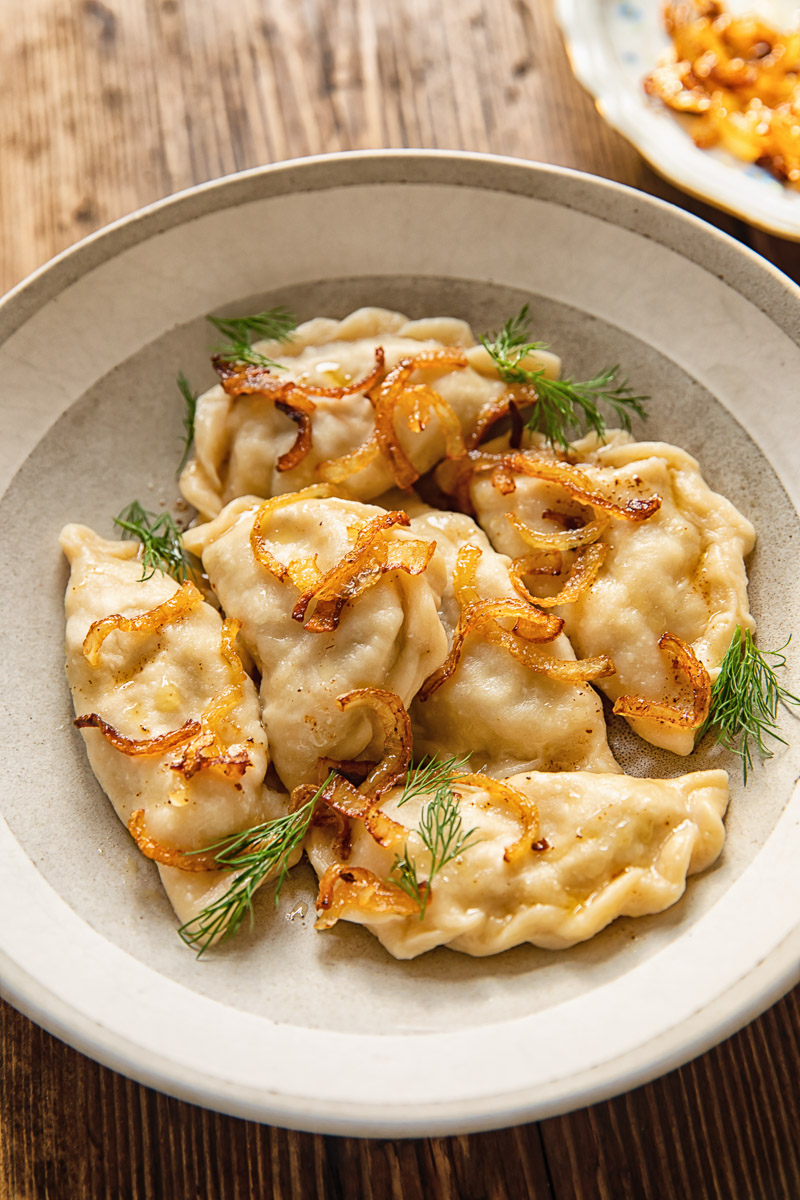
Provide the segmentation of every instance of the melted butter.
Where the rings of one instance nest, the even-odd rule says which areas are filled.
[[[159,712],[168,713],[175,712],[180,706],[182,698],[179,689],[164,676],[154,695],[154,703]]]
[[[316,372],[320,375],[324,377],[326,381],[336,386],[347,386],[353,379],[353,375],[349,372],[345,370],[339,362],[331,360],[332,361],[324,361],[316,364]]]

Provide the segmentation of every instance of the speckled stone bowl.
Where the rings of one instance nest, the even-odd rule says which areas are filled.
[[[180,941],[152,865],[139,856],[90,773],[64,678],[62,601],[67,572],[56,538],[66,520],[83,521],[110,535],[112,517],[135,496],[152,508],[173,501],[183,410],[174,379],[181,368],[198,387],[210,383],[208,311],[285,303],[301,316],[340,315],[365,302],[391,306],[416,316],[449,312],[485,330],[530,301],[538,336],[553,343],[570,374],[621,361],[639,391],[652,395],[646,437],[678,442],[701,460],[707,479],[755,521],[760,541],[751,561],[752,601],[765,647],[781,644],[795,627],[798,608],[800,293],[786,278],[724,235],[670,206],[597,178],[516,161],[447,153],[379,152],[299,161],[249,172],[191,190],[123,220],[53,261],[0,305],[0,476],[0,621],[3,650],[0,822],[0,987],[11,1002],[90,1056],[164,1091],[234,1114],[316,1131],[402,1136],[482,1129],[550,1115],[633,1086],[691,1057],[753,1017],[794,982],[800,955],[800,801],[794,793],[800,747],[791,717],[784,722],[790,746],[754,774],[744,794],[736,760],[714,749],[701,752],[693,766],[729,765],[733,782],[726,849],[716,868],[690,881],[684,900],[659,917],[618,921],[594,941],[559,954],[524,947],[484,961],[441,950],[409,963],[394,962],[363,928],[341,925],[324,936],[313,931],[313,879],[307,866],[295,871],[276,911],[268,894],[258,895],[256,931],[198,962]],[[649,754],[618,730],[611,730],[626,770],[679,775],[687,761]],[[797,692],[798,658],[792,644],[785,682]]]

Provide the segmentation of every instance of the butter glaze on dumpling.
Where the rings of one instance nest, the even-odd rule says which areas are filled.
[[[335,699],[355,689],[370,687],[391,691],[407,706],[427,676],[441,664],[447,653],[446,637],[438,616],[438,604],[446,582],[445,565],[437,551],[421,575],[393,569],[343,607],[338,627],[330,632],[312,632],[291,616],[301,592],[289,579],[280,580],[256,559],[251,543],[251,531],[262,500],[247,496],[228,505],[216,520],[188,532],[184,540],[190,549],[202,555],[203,565],[226,613],[242,621],[242,636],[261,672],[262,717],[269,739],[275,768],[287,789],[316,779],[317,758],[353,759],[363,755],[380,759],[382,739],[375,737],[371,720],[364,710],[339,711]],[[302,497],[274,512],[265,531],[266,547],[280,563],[315,557],[320,572],[331,570],[353,547],[359,533],[369,520],[385,515],[384,510],[352,500]],[[395,527],[385,535],[396,542],[420,542],[410,531]]]
[[[576,602],[554,609],[564,619],[566,632],[580,657],[605,652],[615,661],[616,673],[595,684],[612,700],[624,695],[637,695],[653,701],[677,699],[675,674],[657,642],[666,631],[686,642],[714,680],[737,625],[750,631],[756,626],[749,612],[744,558],[754,546],[754,527],[727,499],[709,489],[696,462],[687,452],[666,443],[637,443],[619,431],[612,431],[606,446],[590,436],[575,445],[569,458],[608,494],[661,497],[660,510],[644,521],[611,520],[599,539],[610,547],[595,582]],[[576,507],[563,488],[529,477],[515,476],[516,491],[502,495],[487,473],[475,475],[470,489],[477,516],[496,548],[514,558],[530,553],[530,548],[505,516],[513,511],[530,527],[554,529],[543,517],[545,510],[569,511]],[[645,740],[684,756],[693,751],[695,731],[640,718],[630,718],[631,727]]]
[[[179,584],[159,571],[144,581],[135,543],[105,540],[86,527],[73,524],[65,526],[59,540],[72,568],[65,598],[67,673],[77,717],[94,712],[123,736],[137,741],[167,733],[198,717],[232,683],[232,670],[222,651],[222,617],[206,602],[196,603],[183,615],[152,632],[113,631],[104,639],[94,667],[83,652],[84,640],[92,624],[116,613],[127,618],[141,615],[177,595]],[[287,812],[288,797],[263,786],[269,753],[254,683],[245,675],[240,691],[242,696],[218,725],[226,753],[246,755],[244,771],[229,778],[215,771],[202,769],[185,779],[170,766],[180,759],[180,747],[162,753],[132,756],[112,745],[98,728],[81,730],[93,770],[126,828],[133,814],[143,809],[146,834],[169,851],[197,851],[227,836]],[[159,863],[163,884],[182,922],[195,915],[214,894],[230,885],[229,871],[190,872]]]
[[[724,840],[723,816],[728,802],[728,780],[725,771],[714,770],[663,780],[591,772],[523,773],[505,780],[536,804],[543,849],[529,849],[506,862],[503,853],[520,836],[520,824],[513,811],[479,787],[458,788],[464,830],[475,829],[473,844],[436,874],[425,916],[374,915],[352,907],[343,918],[366,926],[397,959],[408,959],[441,945],[476,956],[495,954],[525,942],[549,949],[563,949],[592,937],[620,915],[639,916],[659,912],[675,903],[684,892],[686,875],[706,869],[719,856]],[[387,878],[406,835],[389,848],[378,845],[359,823],[353,823],[353,843],[348,865],[366,868],[379,878]],[[425,796],[399,806],[400,788],[385,797],[381,809],[406,829],[410,850],[426,855],[415,831]],[[320,878],[336,859],[332,838],[325,829],[313,829],[306,844],[309,856]]]
[[[198,399],[194,425],[195,456],[183,471],[180,484],[184,498],[206,518],[216,516],[227,502],[247,494],[270,496],[299,490],[317,481],[316,468],[320,462],[343,457],[367,441],[374,428],[374,409],[367,396],[360,393],[339,398],[314,397],[311,450],[296,467],[286,471],[277,470],[277,459],[289,450],[296,438],[296,425],[268,399],[259,395],[230,397],[218,383]],[[298,326],[288,342],[259,342],[256,349],[286,369],[273,371],[276,377],[331,387],[363,379],[374,365],[376,347],[383,347],[387,371],[404,358],[442,347],[464,347],[468,364],[465,368],[416,372],[412,381],[426,380],[454,410],[465,434],[472,431],[481,410],[505,392],[485,349],[477,344],[470,328],[464,321],[445,317],[413,321],[399,313],[377,308],[362,308],[340,321],[318,318]],[[400,415],[395,422],[399,442],[421,474],[430,469],[444,455],[444,439],[435,414],[423,430],[411,431]],[[346,479],[348,494],[368,502],[392,487],[394,479],[386,460],[382,456]],[[550,375],[558,374],[559,359],[543,350],[537,357]]]

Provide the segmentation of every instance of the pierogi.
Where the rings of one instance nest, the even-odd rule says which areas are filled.
[[[744,558],[755,541],[750,522],[705,484],[696,461],[675,446],[634,440],[622,430],[584,437],[562,452],[521,427],[520,412],[538,401],[533,386],[510,383],[464,321],[445,317],[415,320],[384,309],[363,308],[340,321],[317,318],[233,363],[214,359],[221,382],[196,400],[193,456],[181,475],[180,490],[199,515],[182,539],[184,549],[201,560],[205,590],[144,569],[133,543],[106,541],[82,526],[68,525],[60,538],[72,569],[67,595],[67,673],[92,768],[142,851],[157,861],[165,889],[184,924],[221,910],[240,875],[235,861],[220,869],[215,850],[237,832],[296,820],[299,834],[277,853],[269,832],[257,835],[274,856],[258,882],[281,875],[306,851],[319,877],[318,930],[344,919],[366,926],[396,958],[407,959],[440,945],[481,957],[525,942],[558,950],[592,937],[616,918],[658,912],[679,900],[688,874],[706,869],[721,852],[729,784],[724,770],[654,780],[625,776],[610,750],[600,689],[644,739],[681,755],[690,753],[709,704],[710,687],[737,628],[751,631]],[[558,377],[559,359],[520,338],[525,309],[505,331],[530,379]],[[514,432],[484,440],[505,413]]]
[[[664,634],[674,635],[688,646],[714,682],[736,628],[752,630],[756,626],[749,612],[744,557],[752,550],[756,536],[752,525],[727,499],[712,491],[702,479],[697,461],[678,447],[656,442],[636,443],[623,431],[613,431],[605,445],[590,437],[574,445],[569,459],[607,496],[660,499],[659,509],[643,520],[610,519],[594,544],[608,547],[593,583],[570,603],[555,608],[578,655],[589,656],[603,652],[612,657],[616,671],[596,684],[613,702],[628,695],[655,702],[676,702],[680,691],[670,659],[658,643]],[[576,519],[581,507],[559,484],[528,476],[514,476],[514,491],[504,492],[494,485],[490,472],[475,473],[469,490],[478,520],[497,549],[515,559],[531,554],[531,544],[506,516],[514,513],[529,530],[553,531],[553,513]],[[675,753],[687,756],[694,748],[696,729],[623,714],[640,737]],[[542,456],[541,444],[528,450],[527,455]],[[555,589],[538,586],[533,597]]]
[[[620,915],[639,916],[661,911],[683,895],[686,875],[704,870],[718,857],[724,838],[723,818],[729,797],[727,773],[713,769],[663,781],[592,772],[523,773],[504,781],[519,796],[502,799],[486,787],[455,784],[464,826],[475,831],[473,844],[440,870],[424,916],[367,913],[355,903],[336,904],[337,884],[333,885],[332,915],[364,924],[396,958],[412,958],[439,945],[480,956],[493,954],[527,941],[548,949],[563,949],[593,936]],[[414,852],[424,852],[416,832],[422,807],[431,797],[416,797],[399,807],[402,792],[398,789],[382,798],[381,809],[399,825],[394,842],[382,847],[361,827],[354,828],[353,845],[346,867],[365,869],[377,878],[388,878],[395,857],[408,842]],[[330,833],[313,829],[306,848],[320,877],[337,866],[336,852]],[[538,814],[537,842],[519,844],[524,806]]]
[[[516,662],[504,648],[469,634],[456,670],[428,699],[415,698],[411,712],[416,755],[466,757],[471,768],[499,778],[525,770],[548,771],[567,770],[620,771],[608,746],[604,715],[599,696],[588,684],[561,681]],[[442,597],[440,616],[451,646],[461,614],[453,583],[458,551],[465,546],[475,547],[480,554],[476,570],[476,586],[480,598],[517,598],[508,574],[509,559],[492,548],[488,538],[470,517],[432,509],[411,518],[412,532],[435,541],[447,565],[448,582]],[[533,647],[533,655],[574,661],[575,655],[567,637],[562,634],[542,648]]]
[[[289,798],[263,785],[269,756],[255,686],[242,669],[235,647],[235,633],[195,590],[184,598],[176,580],[159,572],[144,580],[134,543],[104,540],[85,526],[66,525],[59,540],[72,568],[66,595],[67,676],[92,769],[123,823],[133,832],[146,854],[156,858],[166,891],[181,921],[189,920],[230,883],[229,872],[209,869],[190,853],[285,812]],[[178,730],[193,736],[169,737]]]
[[[266,497],[296,491],[320,480],[320,465],[349,455],[374,435],[375,410],[365,389],[345,396],[312,394],[312,447],[299,464],[283,471],[278,461],[291,450],[297,432],[291,418],[263,393],[230,395],[220,383],[199,397],[194,422],[195,455],[183,471],[179,485],[185,498],[204,518],[216,516],[231,499],[250,494]],[[337,390],[369,377],[380,350],[387,371],[405,359],[452,348],[463,349],[463,365],[415,370],[410,385],[430,384],[453,412],[463,435],[472,433],[481,414],[490,410],[506,392],[484,347],[477,344],[467,323],[449,317],[412,321],[401,314],[378,308],[363,308],[339,322],[320,318],[301,324],[288,343],[260,341],[255,348],[284,369],[272,372],[278,383],[294,379],[311,388]],[[424,427],[412,429],[404,418],[392,418],[400,446],[421,475],[444,456],[445,442],[439,418],[434,413]],[[346,494],[361,500],[373,500],[393,486],[394,478],[386,459],[378,454],[366,466],[346,476]],[[561,366],[556,356],[543,350],[535,354],[535,362],[555,378]]]
[[[243,638],[261,673],[262,716],[278,775],[288,790],[314,779],[318,758],[381,758],[371,720],[365,711],[340,711],[336,698],[363,687],[379,687],[396,695],[408,706],[426,677],[441,664],[447,653],[446,637],[437,612],[446,581],[446,568],[436,550],[419,575],[393,569],[343,608],[337,628],[316,631],[291,616],[302,590],[291,578],[280,579],[255,555],[251,538],[263,501],[248,496],[229,504],[215,520],[188,532],[186,546],[202,557],[203,565],[225,612],[241,620]],[[355,501],[299,495],[269,513],[262,523],[264,546],[281,566],[304,561],[312,579],[333,569],[353,548],[367,523],[386,517],[384,510]],[[395,525],[383,534],[389,545],[402,549],[420,544],[411,533]]]

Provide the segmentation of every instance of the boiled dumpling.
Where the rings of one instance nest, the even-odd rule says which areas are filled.
[[[441,350],[454,351],[442,365],[415,371],[409,380],[411,388],[423,384],[431,386],[454,413],[456,436],[473,432],[480,418],[494,407],[506,392],[484,347],[478,346],[467,323],[449,317],[411,321],[403,315],[383,309],[359,309],[341,322],[320,318],[302,324],[287,343],[259,343],[257,349],[286,369],[271,371],[270,379],[299,381],[313,389],[338,389],[367,378],[365,388],[351,395],[322,395],[311,392],[311,449],[296,465],[282,470],[278,460],[290,453],[298,432],[293,420],[264,393],[229,395],[220,383],[199,397],[194,422],[194,457],[181,476],[182,495],[205,517],[215,516],[228,501],[246,494],[269,496],[295,491],[320,480],[319,464],[349,455],[369,440],[375,427],[375,410],[366,393],[403,359]],[[409,428],[407,416],[396,415],[394,425],[400,445],[420,474],[428,470],[444,455],[446,446],[442,423],[434,410],[421,428]],[[336,482],[345,482],[349,494],[361,500],[372,500],[392,486],[395,478],[387,458],[380,452],[371,461]],[[535,364],[555,376],[560,364],[555,355],[540,351]],[[379,349],[385,361],[376,378],[373,374]]]
[[[644,520],[609,519],[594,544],[608,547],[594,582],[574,602],[555,607],[578,656],[609,654],[617,671],[596,683],[614,702],[625,695],[684,706],[689,683],[680,677],[660,640],[665,633],[681,640],[705,667],[713,683],[736,628],[754,629],[749,611],[744,556],[754,547],[753,526],[728,500],[711,490],[703,480],[697,463],[687,452],[666,443],[638,443],[616,430],[606,445],[590,437],[575,446],[569,458],[599,490],[625,504],[632,500],[645,506],[656,496],[661,506]],[[581,525],[581,507],[561,485],[515,473],[513,491],[500,491],[488,471],[474,475],[469,491],[479,520],[497,549],[515,558],[531,554],[531,546],[506,517],[513,512],[528,528],[553,533],[555,515]],[[633,715],[629,720],[634,730],[648,741],[685,756],[693,750],[696,729]],[[540,447],[527,453],[543,457]]]
[[[601,700],[588,684],[562,681],[530,669],[514,659],[506,650],[475,633],[467,636],[463,653],[453,674],[427,699],[416,698],[411,709],[416,755],[467,756],[473,768],[500,777],[522,769],[615,771],[619,769],[609,749]],[[518,598],[508,576],[509,558],[496,552],[473,520],[465,515],[416,507],[410,524],[413,533],[435,540],[447,566],[448,581],[441,602],[441,618],[451,643],[461,614],[452,582],[459,550],[465,546],[475,547],[480,553],[475,578],[480,598]],[[576,659],[567,637],[563,635],[533,650],[534,656],[571,660]]]
[[[659,912],[676,902],[684,891],[686,875],[706,869],[718,857],[724,841],[723,817],[729,796],[726,772],[714,770],[663,780],[591,772],[523,773],[499,783],[490,780],[454,785],[463,835],[472,831],[465,849],[435,875],[423,920],[398,887],[397,858],[409,856],[416,861],[418,880],[426,881],[431,859],[418,834],[422,810],[431,804],[431,795],[413,797],[401,806],[402,788],[384,795],[380,808],[397,826],[385,846],[377,843],[358,819],[351,822],[351,851],[344,861],[333,837],[325,828],[312,829],[306,848],[321,881],[320,927],[330,925],[339,917],[365,925],[396,958],[408,959],[442,944],[475,956],[494,954],[526,941],[548,949],[563,949],[593,936],[620,915],[637,916]]]
[[[439,553],[403,527],[404,513],[391,524],[385,510],[350,500],[301,493],[266,503],[250,496],[230,503],[214,521],[190,531],[184,538],[188,547],[199,555],[225,612],[241,620],[243,638],[262,673],[261,692],[262,714],[277,774],[288,789],[315,779],[318,758],[353,759],[360,756],[380,758],[381,737],[375,734],[370,716],[364,710],[341,712],[336,699],[358,688],[390,690],[408,705],[426,677],[439,666],[447,654],[447,641],[437,610],[446,581],[445,565]],[[326,594],[342,596],[365,580],[368,589],[351,593],[336,620],[319,620],[322,609],[316,597],[303,614],[292,616],[303,594],[312,590],[348,556],[353,567]],[[368,554],[359,556],[358,543],[372,528],[380,531],[373,544],[396,563],[406,557],[412,567],[369,568]],[[255,555],[253,533],[261,535],[264,554],[273,560],[272,570]]]
[[[204,864],[204,857],[186,859],[186,852],[200,850],[227,836],[288,812],[288,797],[263,786],[269,756],[255,686],[244,671],[236,649],[236,626],[224,621],[191,583],[180,585],[159,571],[145,580],[134,543],[104,540],[85,526],[66,525],[59,540],[72,568],[66,595],[67,675],[92,768],[119,816],[148,855],[157,859],[165,888],[181,920],[186,922],[231,881],[229,871],[183,869]]]

